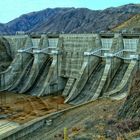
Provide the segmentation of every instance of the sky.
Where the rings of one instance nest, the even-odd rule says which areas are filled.
[[[42,10],[47,8],[64,7],[83,7],[91,9],[96,10],[104,9],[110,7],[115,7],[123,5],[130,3],[140,3],[140,0],[0,0],[0,23],[6,23],[14,19],[15,18],[19,17],[20,15],[25,14],[30,12]]]

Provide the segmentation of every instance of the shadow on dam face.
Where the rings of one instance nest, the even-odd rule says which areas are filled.
[[[38,117],[56,112],[67,108],[71,106],[67,104],[64,104],[64,98],[61,96],[54,96],[40,97],[36,97],[28,95],[22,94],[17,94],[9,92],[0,92],[0,119],[2,120],[6,120],[17,123],[22,124],[27,122]]]
[[[0,72],[6,70],[10,64],[11,64],[12,60],[10,49],[10,45],[6,39],[2,37],[0,37]]]

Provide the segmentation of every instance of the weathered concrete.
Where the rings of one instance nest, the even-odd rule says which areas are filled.
[[[12,130],[17,128],[18,126],[19,128],[19,124],[15,123],[16,122],[12,122],[5,120],[0,120],[0,135],[5,135],[3,134],[7,133]]]
[[[34,82],[39,72],[41,67],[43,66],[46,59],[48,59],[48,56],[42,53],[38,53],[38,49],[41,49],[39,50],[43,49],[48,48],[48,38],[47,40],[46,36],[44,36],[39,40],[33,39],[32,41],[36,43],[33,45],[34,49],[33,48],[34,61],[32,67],[30,71],[29,77],[25,80],[25,84],[22,84],[22,87],[19,92],[22,93],[26,92],[32,85]]]
[[[0,73],[0,86],[1,84],[0,89],[1,91],[6,90],[7,90],[12,87],[13,83],[15,83],[18,78],[19,78],[21,73],[23,69],[24,66],[25,68],[28,64],[28,63],[32,57],[32,55],[28,53],[23,53],[25,54],[18,52],[20,53],[17,53],[14,59],[11,64],[8,68],[8,69]],[[26,49],[30,48],[30,40],[28,37],[24,46],[25,50]],[[17,46],[19,42],[20,41],[17,41]]]
[[[125,91],[123,91],[126,86],[127,86],[128,82],[131,83],[130,80],[131,82],[131,77],[133,77],[137,66],[137,62],[134,60],[132,60],[129,65],[124,75],[122,80],[118,86],[113,90],[109,92],[105,93],[104,94],[104,95],[113,96],[120,94],[118,93],[122,93]],[[127,90],[129,90],[128,88]]]
[[[62,94],[65,98],[65,102],[70,102],[76,104],[88,101],[99,97],[103,95],[105,96],[109,96],[117,90],[116,94],[124,89],[122,93],[129,91],[129,81],[138,67],[139,59],[139,52],[140,40],[138,35],[104,34],[105,35],[93,34],[62,34],[58,38],[48,37],[44,35],[38,38],[33,38],[26,36],[8,36],[4,37],[9,41],[10,46],[14,46],[11,50],[11,56],[15,58],[7,70],[0,73],[0,87],[1,91],[5,90],[14,91],[18,92],[23,93],[27,92],[33,95],[40,96],[53,94],[59,91],[62,91]],[[125,73],[124,71],[119,74],[127,78],[119,79],[121,87],[115,83],[115,91],[111,86],[113,79],[118,76],[118,71],[122,65],[126,65],[130,63]],[[132,61],[136,61],[133,66]],[[99,66],[98,70],[95,68]]]

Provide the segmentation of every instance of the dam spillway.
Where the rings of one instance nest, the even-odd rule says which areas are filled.
[[[0,91],[8,91],[18,93],[27,93],[31,95],[36,96],[55,95],[55,93],[61,92],[61,95],[65,97],[65,103],[75,104],[73,105],[84,103],[102,96],[106,96],[114,98],[122,98],[119,96],[125,97],[127,94],[131,86],[131,81],[133,78],[135,71],[139,68],[139,64],[140,42],[139,35],[132,35],[114,34],[110,35],[106,34],[103,35],[99,34],[60,34],[59,36],[51,37],[46,35],[42,35],[38,37],[33,37],[26,35],[4,36],[1,37],[8,41],[9,47],[5,46],[8,52],[10,49],[10,54],[13,60],[9,66],[6,70],[0,72]]]

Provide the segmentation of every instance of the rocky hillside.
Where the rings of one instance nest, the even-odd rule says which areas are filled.
[[[0,23],[0,34],[5,34],[9,33],[10,29],[5,25]]]
[[[140,13],[140,9],[138,6],[134,5],[126,5],[121,7],[115,8],[110,8],[100,11],[92,11],[88,9],[72,9],[64,13],[60,13],[62,14],[59,16],[54,17],[50,20],[31,30],[31,31],[36,32],[61,32],[70,33],[68,32],[77,33],[86,33],[95,32],[106,31],[111,29],[117,25],[124,22],[125,21],[133,16],[137,13]]]
[[[133,4],[129,4],[127,5],[126,5],[114,8],[115,7],[108,8],[104,10],[92,10],[84,8],[57,8],[51,9],[49,8],[41,11],[29,13],[30,14],[25,14],[11,21],[4,25],[0,25],[0,33],[10,33],[14,34],[16,31],[35,32],[51,32],[80,33],[86,33],[95,32],[106,31],[111,29],[119,24],[120,24],[129,19],[135,15],[140,13],[140,6],[138,5]]]
[[[48,8],[48,9],[37,12],[34,12],[26,14],[23,15],[18,18],[15,19],[11,21],[6,24],[10,30],[11,33],[15,33],[17,31],[25,31],[25,32],[30,30],[36,27],[37,26],[39,26],[45,22],[46,22],[51,19],[53,18],[51,17],[57,16],[61,15],[59,14],[65,12],[70,9],[64,8],[58,8],[52,9]]]
[[[128,20],[114,28],[113,31],[119,31],[121,30],[126,31],[124,30],[129,31],[134,31],[139,32],[140,30],[140,14],[138,14],[134,16]]]
[[[133,80],[131,89],[129,95],[128,95],[126,100],[124,104],[119,111],[119,115],[118,113],[119,118],[135,119],[133,118],[138,119],[140,120],[140,71],[139,69],[136,73],[136,74]]]
[[[9,45],[6,39],[5,39],[1,37],[0,38],[0,72],[6,70],[10,63],[11,63],[12,59],[10,55],[10,53],[11,53],[9,49]]]

